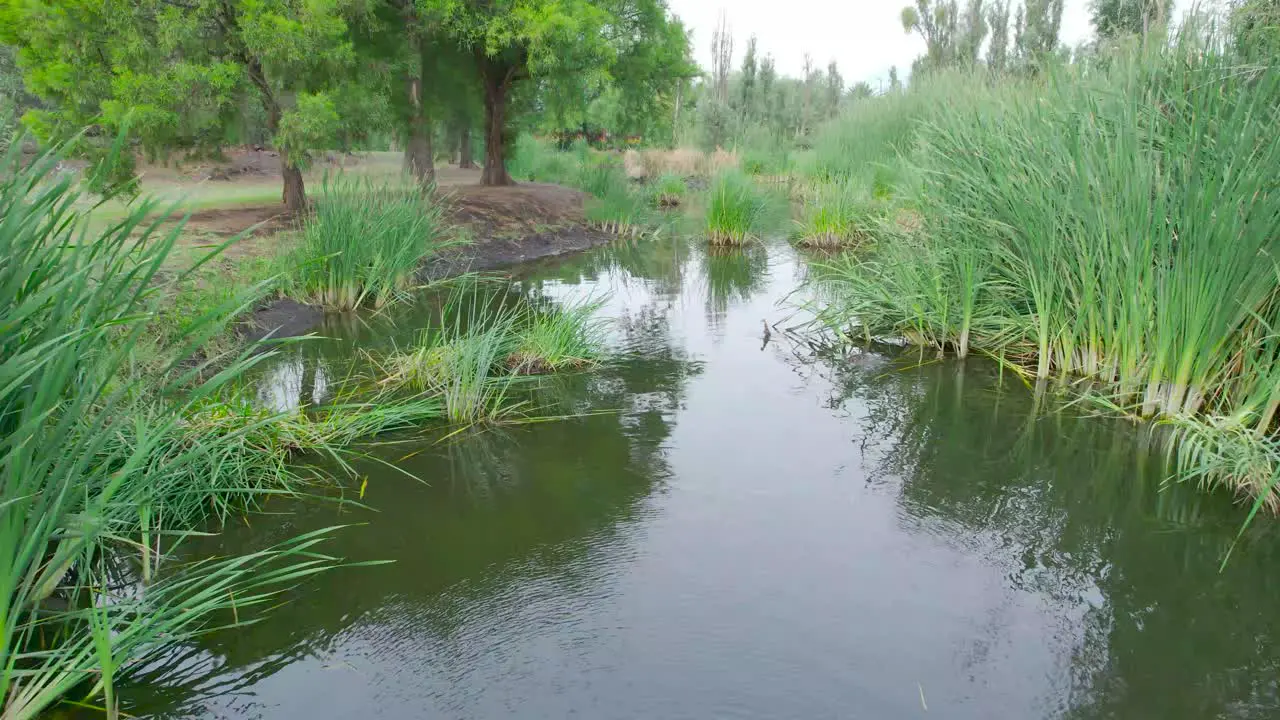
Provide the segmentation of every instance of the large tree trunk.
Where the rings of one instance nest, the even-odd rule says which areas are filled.
[[[289,149],[277,146],[276,150],[280,156],[283,185],[282,190],[282,202],[290,216],[301,216],[307,208],[305,185],[301,170],[296,164],[289,160]],[[260,61],[254,56],[249,55],[246,63],[249,77],[259,92],[261,101],[267,114],[268,127],[273,143],[278,134],[282,115],[282,110],[270,85],[266,80]]]
[[[514,184],[505,166],[506,139],[505,135],[507,94],[515,71],[511,68],[495,62],[484,62],[481,71],[484,88],[485,120],[485,153],[484,164],[480,184],[488,186],[502,186]]]
[[[296,217],[301,216],[305,211],[307,207],[304,178],[301,169],[287,160],[283,160],[282,165],[283,187],[282,200],[289,215]]]
[[[469,123],[464,123],[461,129],[459,143],[459,158],[458,165],[460,168],[471,169],[476,167],[473,157],[471,134],[471,128]]]
[[[418,62],[418,67],[411,71],[408,83],[409,105],[410,110],[405,157],[409,170],[422,185],[429,185],[435,181],[431,132],[423,107],[422,90],[422,80],[425,62],[416,33],[410,33],[410,47]]]

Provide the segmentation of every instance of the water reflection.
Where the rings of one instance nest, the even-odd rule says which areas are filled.
[[[596,372],[554,377],[540,392],[570,420],[459,434],[445,444],[420,434],[385,439],[368,450],[366,505],[311,502],[255,517],[190,551],[197,555],[255,550],[308,530],[349,522],[330,550],[354,562],[391,559],[394,563],[330,573],[290,593],[287,605],[257,625],[205,637],[128,695],[133,713],[328,718],[372,713],[398,718],[594,717],[919,717],[929,711],[952,718],[1260,718],[1277,716],[1278,623],[1269,607],[1278,590],[1269,570],[1279,547],[1272,522],[1252,526],[1225,572],[1218,569],[1241,518],[1228,499],[1166,484],[1160,435],[1149,428],[1059,411],[986,362],[958,363],[882,347],[824,355],[780,333],[761,344],[761,327],[791,312],[778,306],[808,270],[782,245],[716,254],[669,239],[631,244],[518,273],[512,287],[539,302],[599,296],[612,323],[613,358]],[[414,306],[328,328],[336,340],[306,346],[270,368],[264,397],[284,408],[319,398],[357,368],[363,351],[403,344],[439,310],[426,297]]]
[[[702,251],[702,278],[705,283],[707,320],[713,327],[720,327],[731,303],[747,301],[761,288],[769,274],[769,256],[765,245],[751,244],[741,248],[725,248],[710,246]]]
[[[327,574],[288,595],[285,609],[237,631],[213,634],[140,674],[143,686],[128,693],[130,712],[176,717],[228,713],[248,717],[273,716],[271,698],[304,696],[317,683],[330,687],[327,704],[307,712],[310,717],[345,717],[366,711],[371,682],[376,694],[409,688],[409,706],[433,716],[454,716],[473,701],[474,686],[458,678],[490,676],[495,684],[512,672],[506,645],[536,643],[548,634],[573,634],[582,617],[612,592],[613,571],[634,553],[636,526],[671,474],[663,453],[687,384],[703,367],[670,342],[665,295],[659,291],[648,304],[627,308],[617,319],[619,354],[598,371],[560,377],[542,390],[560,406],[585,415],[565,421],[471,431],[442,442],[407,436],[374,445],[358,469],[368,480],[363,507],[320,501],[276,508],[280,521],[260,515],[186,550],[193,556],[250,552],[307,531],[353,522],[363,524],[341,531],[331,551],[352,562],[390,560],[394,563]],[[263,399],[284,410],[323,394],[331,344],[295,351],[270,368],[261,382]],[[333,706],[333,696],[350,699],[351,706]],[[537,287],[554,296],[553,285],[541,280]],[[351,331],[370,332],[368,323]]]
[[[1241,517],[1224,497],[1169,483],[1159,429],[1065,411],[1036,413],[1031,393],[1002,385],[994,369],[950,361],[890,371],[863,361],[823,365],[836,381],[831,407],[856,407],[871,480],[896,489],[905,522],[956,544],[1005,570],[1008,589],[1037,597],[1061,624],[1056,636],[1070,665],[1045,703],[1071,718],[1131,718],[1276,717],[1280,630],[1270,606],[1280,586],[1271,569],[1279,559],[1273,523],[1252,525],[1225,571],[1219,568],[1235,537]],[[1009,631],[991,629],[972,642],[971,654],[980,657],[986,644]]]

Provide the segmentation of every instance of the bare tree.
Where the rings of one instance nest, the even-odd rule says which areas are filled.
[[[733,40],[731,29],[728,24],[726,14],[722,12],[716,29],[713,33],[712,40],[713,86],[718,100],[723,104],[727,104],[729,100],[729,75],[732,62],[733,50]]]

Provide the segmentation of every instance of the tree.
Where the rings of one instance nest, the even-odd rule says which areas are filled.
[[[461,63],[445,60],[454,56],[439,29],[445,7],[439,0],[382,0],[366,6],[367,12],[359,13],[352,24],[352,33],[357,53],[363,61],[384,71],[377,79],[363,73],[359,83],[364,87],[380,85],[381,94],[392,99],[391,104],[395,111],[397,131],[404,143],[405,168],[425,186],[434,181],[432,104],[440,98],[439,86],[459,71]]]
[[[1034,67],[1040,65],[1045,58],[1053,54],[1057,49],[1063,11],[1063,0],[1026,0],[1025,4],[1019,7],[1016,24],[1015,45],[1020,60]]]
[[[898,74],[897,66],[891,66],[888,74],[889,86],[890,91],[896,92],[902,89]]]
[[[753,34],[749,39],[741,67],[740,88],[741,92],[740,103],[741,113],[746,120],[755,116],[755,89],[757,73],[757,57],[756,53],[757,39]]]
[[[798,131],[798,136],[804,136],[808,134],[815,74],[813,63],[810,53],[805,52],[803,62],[803,103]]]
[[[1128,34],[1146,36],[1151,29],[1164,24],[1165,0],[1092,0],[1090,6],[1092,23],[1100,39],[1109,39]]]
[[[323,3],[301,0],[0,0],[0,21],[5,41],[17,45],[27,86],[48,104],[49,109],[28,112],[24,120],[44,141],[68,138],[88,124],[101,124],[113,133],[127,126],[152,154],[176,149],[217,150],[245,105],[238,100],[251,92],[264,111],[266,126],[282,158],[283,202],[291,213],[301,212],[307,204],[302,174],[308,149],[334,136],[341,123],[330,91],[351,67],[353,53],[341,0]]]
[[[733,36],[723,11],[719,18],[718,24],[712,35],[712,78],[716,99],[721,103],[727,105],[729,100],[729,76],[733,53]]]
[[[723,146],[730,136],[729,77],[733,54],[733,38],[724,13],[722,12],[712,36],[711,48],[712,54],[711,95],[703,105],[702,118],[704,128],[703,147],[711,151]]]
[[[505,156],[511,137],[509,125],[513,87],[528,82],[542,90],[561,88],[553,100],[562,104],[572,98],[585,109],[587,92],[563,92],[563,88],[593,89],[592,97],[598,96],[622,57],[659,37],[666,38],[666,5],[658,0],[440,0],[444,5],[442,28],[455,43],[470,50],[481,84],[484,107],[485,160],[481,183],[488,185],[506,185],[512,182],[505,165]]]
[[[850,86],[847,96],[850,100],[854,101],[871,98],[874,93],[870,84],[864,81],[860,81]]]
[[[613,39],[617,57],[610,71],[609,83],[617,90],[619,116],[610,127],[615,131],[647,137],[667,137],[674,129],[676,97],[688,83],[700,76],[701,71],[693,59],[689,33],[679,18],[667,16],[665,3],[657,2],[634,3],[627,14],[629,27],[622,37]],[[672,125],[668,128],[668,118],[672,118]]]
[[[759,99],[760,111],[766,123],[771,125],[775,124],[776,111],[775,88],[777,77],[775,62],[771,55],[767,55],[761,60],[758,73],[759,87]]]
[[[938,68],[947,66],[952,62],[955,54],[958,13],[956,0],[916,0],[916,5],[904,7],[901,13],[901,20],[905,33],[917,32],[926,43],[926,54],[921,64],[925,68]]]
[[[836,60],[831,60],[828,66],[826,77],[826,107],[828,116],[834,117],[838,111],[840,98],[843,93],[844,87],[843,79],[838,70]]]
[[[987,35],[988,29],[987,17],[983,0],[968,0],[959,26],[956,51],[956,58],[959,63],[966,66],[972,66],[977,64],[981,47]]]
[[[1008,0],[996,0],[988,9],[987,22],[990,29],[990,40],[987,57],[988,68],[995,73],[1000,73],[1004,71],[1008,64],[1009,28],[1010,14]]]

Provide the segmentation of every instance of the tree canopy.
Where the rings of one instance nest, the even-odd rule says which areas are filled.
[[[504,161],[514,114],[533,113],[559,123],[582,122],[589,112],[605,115],[613,131],[625,133],[669,132],[676,91],[698,71],[690,59],[687,31],[660,0],[0,0],[0,43],[13,48],[27,88],[41,103],[24,114],[23,121],[45,143],[78,138],[73,149],[91,158],[106,158],[104,139],[126,128],[141,150],[153,158],[179,151],[185,157],[215,154],[230,143],[270,143],[282,155],[283,201],[294,212],[306,204],[302,175],[310,150],[361,143],[375,132],[390,132],[404,144],[408,167],[426,183],[432,180],[433,139],[442,129],[469,156],[471,128],[484,108],[485,184],[510,183]],[[127,161],[114,169],[117,180],[129,177],[133,169]],[[528,96],[513,105],[511,91],[518,87]]]

